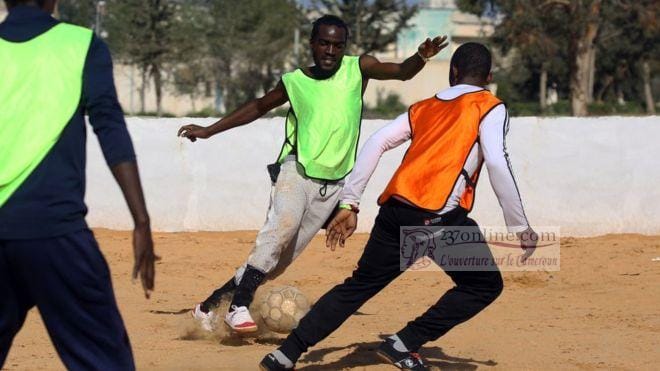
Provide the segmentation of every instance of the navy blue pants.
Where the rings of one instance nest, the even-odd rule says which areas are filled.
[[[65,366],[71,370],[134,370],[134,361],[128,337],[115,300],[108,266],[91,231],[83,230],[54,238],[29,240],[0,240],[0,369],[4,363],[14,337],[23,325],[27,313],[34,305],[38,308],[53,343]]]

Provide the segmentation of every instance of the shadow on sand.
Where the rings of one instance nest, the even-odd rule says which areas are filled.
[[[179,315],[187,313],[188,313],[192,310],[189,308],[182,308],[184,309],[174,310],[150,310],[149,313],[163,315]]]
[[[315,350],[308,352],[298,363],[297,370],[304,370],[308,371],[319,370],[336,370],[348,368],[369,366],[387,363],[380,357],[375,352],[381,342],[369,342],[367,343],[356,343],[343,347],[333,347]],[[492,360],[483,361],[470,358],[463,358],[451,356],[447,354],[439,347],[423,347],[420,351],[421,356],[425,359],[426,363],[431,369],[452,370],[469,371],[477,369],[480,366],[496,366],[498,363]],[[323,362],[323,359],[328,355],[338,351],[342,351],[348,348],[352,349],[351,352],[337,360],[330,363],[319,365],[304,365],[311,363]]]

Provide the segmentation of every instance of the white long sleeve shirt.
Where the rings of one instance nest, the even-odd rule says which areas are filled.
[[[479,131],[480,139],[471,150],[465,165],[465,169],[471,178],[483,160],[488,170],[490,181],[503,211],[505,222],[510,232],[521,232],[528,228],[529,224],[526,217],[506,150],[505,137],[509,128],[509,116],[504,104],[500,104],[491,110],[482,120]],[[383,153],[404,143],[411,138],[411,132],[408,113],[406,112],[373,134],[367,141],[360,152],[353,170],[347,179],[340,197],[342,203],[358,205],[368,182],[376,168]],[[466,182],[464,177],[459,177],[445,206],[438,214],[443,214],[458,207],[461,197],[465,190]],[[449,88],[438,93],[437,97],[444,100],[452,100],[464,94],[484,89],[476,86],[461,84]]]

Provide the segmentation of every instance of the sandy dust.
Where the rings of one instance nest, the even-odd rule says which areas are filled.
[[[454,370],[524,370],[605,369],[648,370],[657,369],[660,356],[660,262],[652,260],[660,255],[660,236],[609,235],[583,239],[567,238],[562,240],[561,272],[505,273],[505,291],[494,304],[472,320],[456,328],[438,341],[428,344],[421,352],[433,367]],[[187,311],[220,283],[225,282],[246,256],[255,238],[256,232],[204,233],[156,233],[157,252],[164,258],[158,265],[157,291],[150,300],[145,300],[138,285],[132,285],[129,276],[131,266],[130,233],[96,229],[95,233],[111,268],[118,302],[130,335],[139,369],[180,370],[220,369],[235,370],[255,370],[260,359],[281,342],[282,335],[264,332],[250,338],[231,336],[221,326],[217,333],[206,335],[195,329]],[[396,331],[438,299],[452,284],[443,272],[408,272],[365,305],[337,331],[309,352],[298,364],[298,370],[393,370],[372,353],[382,337]],[[368,236],[356,235],[343,250],[329,252],[319,236],[286,273],[267,285],[293,285],[302,290],[312,301],[350,274]],[[15,370],[63,369],[36,310],[32,310],[9,355],[5,368]]]

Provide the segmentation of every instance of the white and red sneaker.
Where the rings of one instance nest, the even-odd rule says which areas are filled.
[[[201,309],[201,304],[197,304],[191,312],[193,318],[199,325],[202,329],[208,332],[212,332],[214,328],[215,320],[214,311],[203,312]]]
[[[249,333],[254,332],[258,330],[257,324],[255,322],[252,318],[247,307],[243,306],[238,307],[234,305],[232,305],[230,310],[225,317],[225,321],[228,326],[234,331],[238,333]]]

